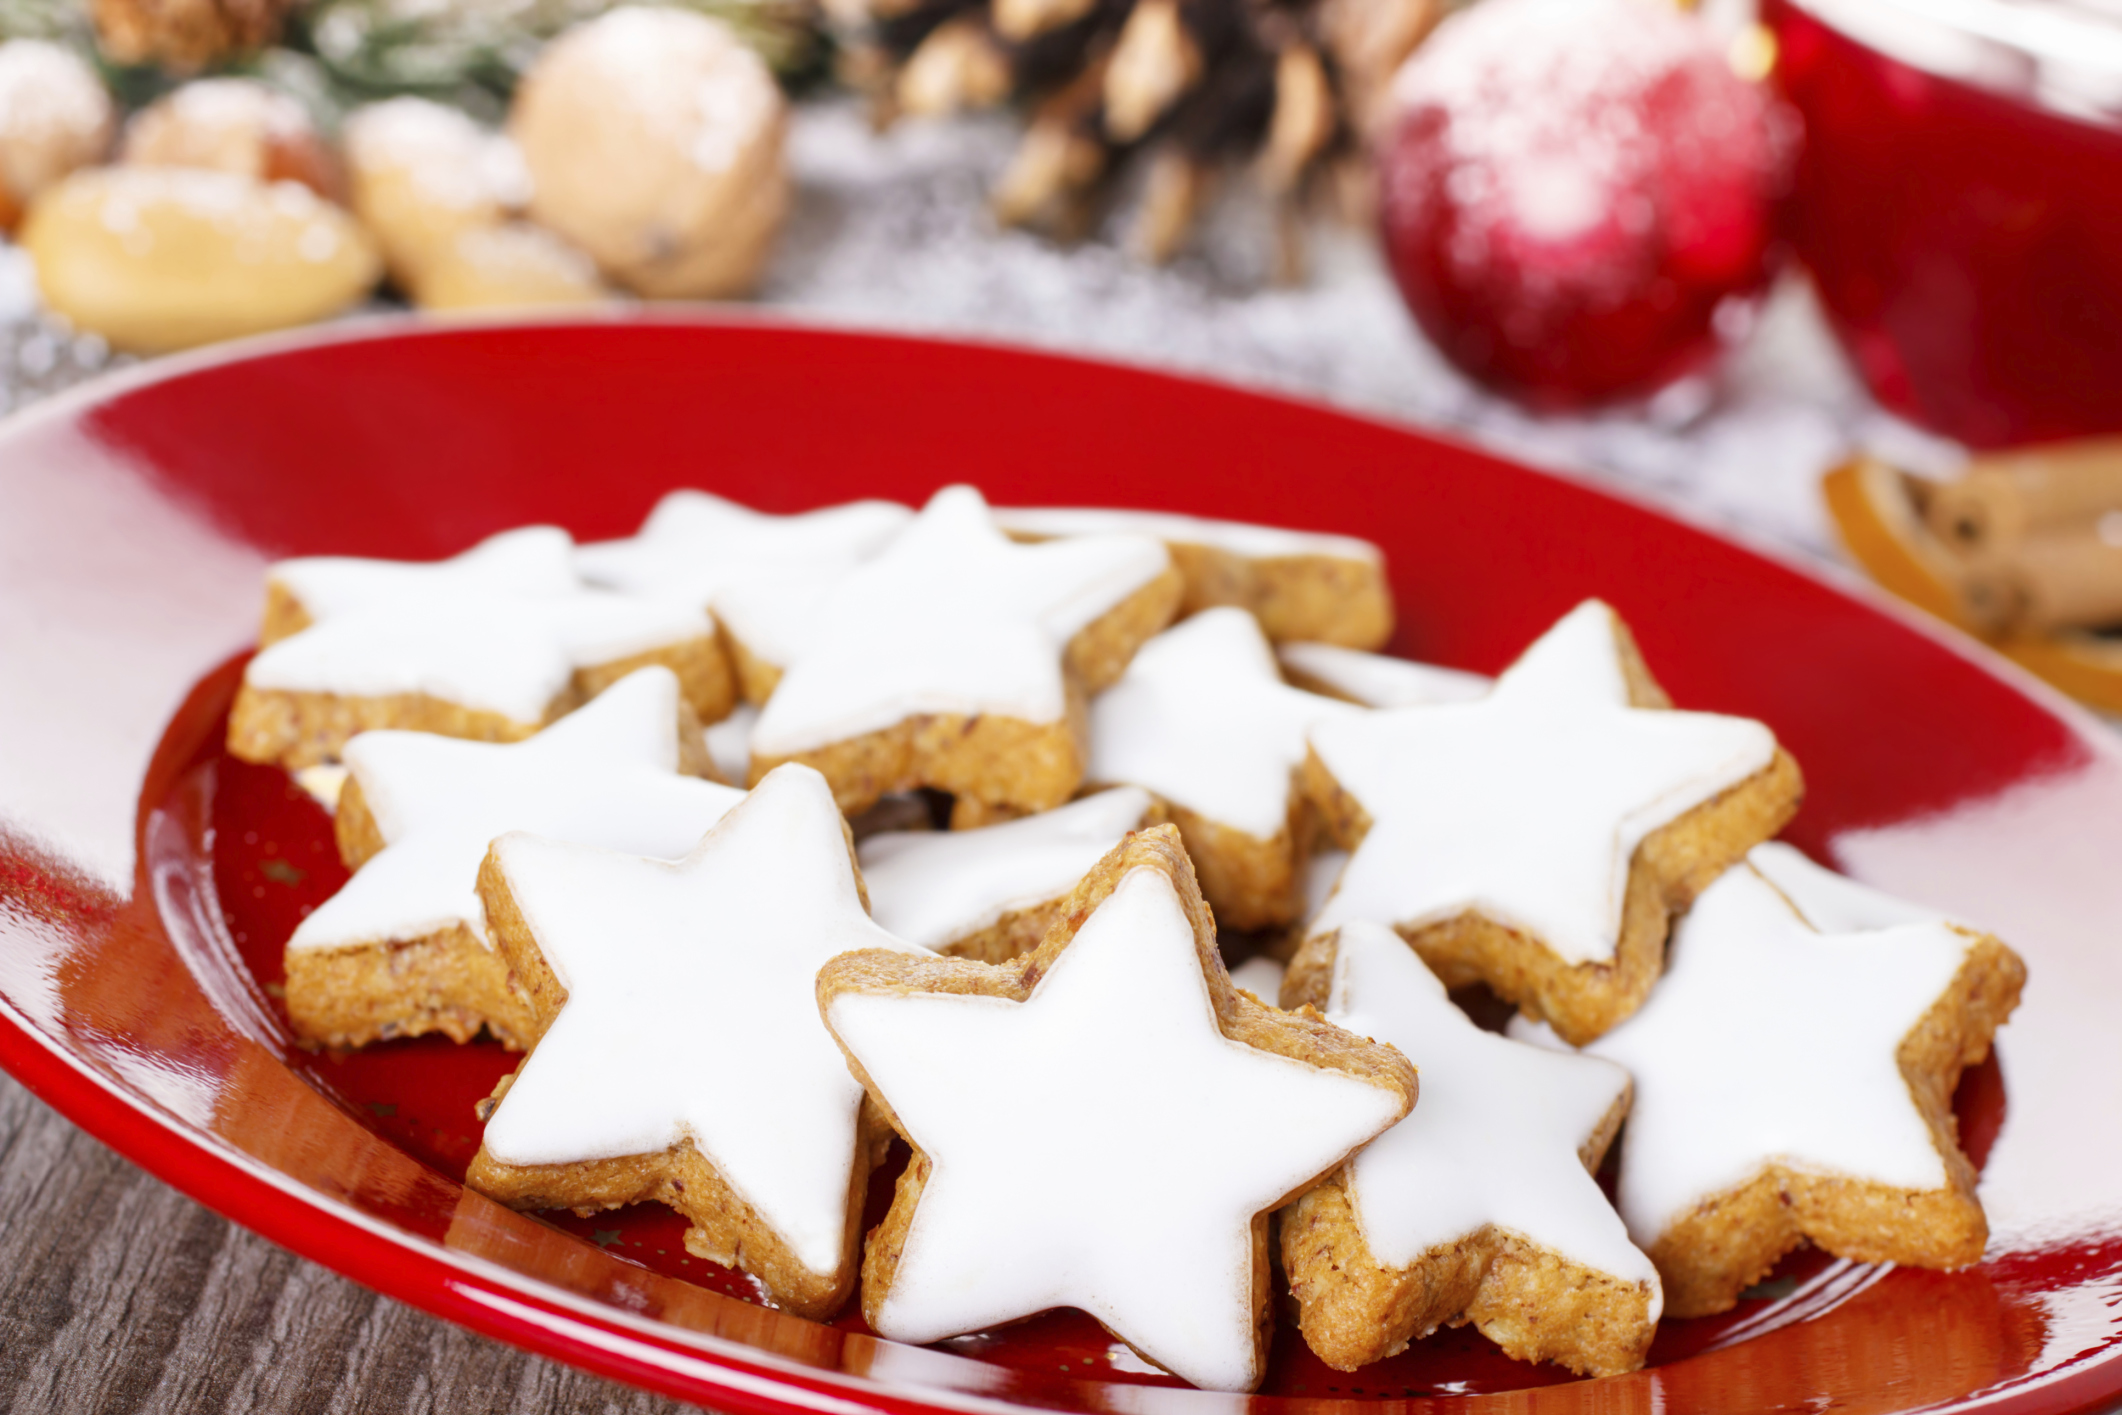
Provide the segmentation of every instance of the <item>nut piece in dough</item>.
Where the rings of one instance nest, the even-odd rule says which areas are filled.
[[[432,311],[574,306],[600,303],[613,297],[601,280],[593,261],[546,230],[521,222],[463,231],[452,244],[432,256],[414,283],[412,294],[420,308]]]
[[[24,221],[20,242],[33,260],[43,298],[53,311],[126,351],[159,352],[306,323],[337,313],[359,300],[381,273],[373,242],[348,215],[295,182],[268,184],[237,174],[196,169],[121,166],[80,171],[36,199]]]
[[[343,197],[343,184],[336,160],[299,102],[259,81],[240,78],[211,78],[186,84],[133,116],[126,125],[120,160],[132,165],[195,167],[242,174],[267,182],[293,179],[331,200]]]
[[[787,107],[767,67],[725,24],[687,11],[628,7],[612,11],[561,36],[540,56],[519,89],[509,125],[533,178],[532,216],[585,250],[618,282],[645,296],[667,298],[712,298],[745,293],[757,283],[789,201],[783,155]]]
[[[402,97],[366,106],[351,114],[344,127],[344,145],[353,209],[381,243],[393,280],[411,290],[426,266],[449,253],[464,232],[502,226],[528,199],[528,181],[519,154],[506,138],[487,132],[460,111],[426,99]]]
[[[112,103],[97,75],[84,60],[58,45],[40,40],[20,39],[0,44],[0,230],[14,230],[31,198],[72,171],[99,160],[109,143],[114,120]]]

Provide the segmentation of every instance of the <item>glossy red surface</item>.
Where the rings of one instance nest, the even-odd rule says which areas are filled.
[[[2000,446],[2122,430],[2122,182],[2122,120],[2078,119],[1910,66],[1864,46],[1789,0],[1767,0],[1762,13],[1780,41],[1776,80],[1804,118],[1807,138],[1793,197],[1793,238],[1843,342],[1871,389],[1885,404],[1937,430],[1978,445]]]
[[[1398,1410],[1901,1410],[1980,1403],[2026,1412],[2095,1408],[2122,1388],[2122,1045],[2097,1020],[2122,1004],[2105,862],[2122,832],[2122,760],[2100,729],[1997,668],[1819,580],[1607,496],[1412,433],[1213,386],[1030,354],[812,331],[648,321],[346,336],[147,377],[0,433],[0,487],[40,536],[91,560],[127,517],[149,517],[135,566],[98,569],[109,602],[65,597],[0,556],[0,597],[38,595],[78,627],[68,653],[152,652],[159,604],[211,582],[230,623],[256,612],[255,550],[441,555],[505,525],[553,519],[583,536],[623,533],[666,488],[695,483],[778,510],[868,494],[916,500],[947,479],[977,479],[999,501],[1141,504],[1367,534],[1387,546],[1403,614],[1402,650],[1490,671],[1585,593],[1616,603],[1678,702],[1765,717],[1805,766],[1811,791],[1792,838],[1884,885],[1928,883],[1937,903],[1981,913],[2029,956],[2037,985],[1994,1062],[1969,1074],[1958,1107],[2000,1234],[1983,1266],[1956,1275],[1866,1269],[1802,1254],[1728,1318],[1666,1324],[1646,1372],[1596,1383],[1506,1361],[1471,1333],[1445,1333],[1354,1377],[1326,1371],[1283,1329],[1268,1391],[1248,1400],[1183,1390],[1121,1358],[1095,1324],[1068,1312],[935,1351],[878,1342],[852,1314],[826,1327],[754,1306],[749,1281],[684,1255],[676,1217],[656,1208],[586,1219],[510,1214],[457,1182],[477,1137],[470,1106],[513,1061],[494,1047],[421,1040],[336,1059],[291,1048],[275,993],[284,935],[341,877],[324,815],[278,773],[227,760],[219,736],[241,660],[199,653],[154,748],[131,820],[131,880],[94,878],[94,837],[69,860],[35,844],[41,785],[81,769],[82,742],[134,749],[89,713],[64,750],[0,760],[0,805],[0,1062],[106,1142],[226,1214],[369,1285],[507,1340],[725,1409],[926,1411],[977,1406],[1163,1413],[1254,1405],[1289,1415],[1340,1415],[1388,1401]],[[0,723],[79,684],[0,674]],[[0,663],[35,666],[44,646],[0,614]],[[49,491],[55,476],[109,498],[90,516]]]
[[[1725,347],[1717,327],[1755,305],[1775,266],[1774,200],[1784,183],[1785,156],[1766,93],[1735,76],[1709,26],[1675,7],[1588,5],[1574,28],[1518,3],[1467,11],[1451,19],[1456,67],[1418,66],[1396,88],[1402,116],[1380,164],[1381,218],[1392,271],[1409,309],[1433,344],[1464,372],[1537,407],[1570,408],[1650,392],[1711,362]],[[1476,54],[1483,83],[1467,82]]]

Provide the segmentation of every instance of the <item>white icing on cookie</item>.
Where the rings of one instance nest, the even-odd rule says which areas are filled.
[[[1357,1155],[1350,1168],[1349,1189],[1367,1245],[1381,1266],[1407,1268],[1429,1250],[1474,1235],[1491,1224],[1625,1283],[1648,1285],[1653,1321],[1663,1306],[1658,1277],[1648,1257],[1630,1243],[1626,1229],[1578,1154],[1630,1085],[1622,1067],[1590,1057],[1550,1052],[1481,1030],[1450,1001],[1442,984],[1394,931],[1365,920],[1340,929],[1326,1017],[1346,1029],[1396,1046],[1419,1068],[1422,1095],[1414,1111]]]
[[[1905,924],[1958,922],[1936,911],[1896,898],[1814,863],[1794,847],[1777,840],[1753,847],[1747,861],[1791,902],[1813,928],[1827,934],[1889,928]]]
[[[1337,884],[1351,857],[1350,852],[1336,849],[1319,850],[1305,864],[1304,882],[1306,936],[1315,931],[1311,925],[1318,917]]]
[[[312,619],[311,627],[265,648],[247,667],[245,681],[258,688],[357,696],[421,693],[470,708],[502,713],[518,721],[538,722],[576,669],[600,666],[714,633],[703,607],[586,588],[574,572],[572,543],[563,530],[531,527],[494,536],[454,559],[429,564],[332,556],[290,560],[274,566],[268,577],[296,596]]]
[[[829,610],[833,595],[850,570],[842,569],[813,572],[798,568],[782,572],[763,570],[725,587],[714,600],[715,613],[732,637],[756,658],[783,670],[813,646],[830,623]]]
[[[1236,986],[1252,993],[1261,1001],[1270,1006],[1277,1006],[1280,990],[1286,971],[1283,964],[1266,955],[1257,955],[1229,971],[1231,979]]]
[[[470,709],[497,713],[522,724],[542,722],[555,699],[570,686],[575,665],[561,640],[536,619],[498,601],[457,601],[424,606],[389,604],[339,613],[264,648],[245,667],[244,682],[253,689],[368,697],[421,694]]]
[[[572,594],[532,602],[524,608],[557,637],[574,667],[583,668],[606,664],[713,634],[712,624],[702,610],[686,605],[593,589],[579,589]]]
[[[1900,1044],[1950,985],[1976,940],[1943,922],[1902,922],[1831,933],[1818,932],[1760,872],[1744,863],[1730,870],[1700,896],[1675,930],[1664,975],[1639,1012],[1583,1050],[1622,1064],[1635,1077],[1635,1102],[1623,1136],[1618,1204],[1633,1239],[1646,1249],[1701,1200],[1748,1183],[1772,1163],[1914,1190],[1943,1188],[1947,1173],[1896,1060]],[[1512,1035],[1556,1045],[1551,1033],[1517,1019]]]
[[[1311,744],[1334,777],[1366,810],[1374,822],[1312,928],[1322,931],[1359,918],[1416,928],[1473,912],[1537,938],[1570,964],[1610,959],[1617,946],[1630,861],[1643,837],[1772,764],[1777,744],[1760,722],[1718,715],[1630,708],[1612,611],[1590,600],[1566,616],[1500,677],[1492,694],[1477,702],[1369,712],[1322,723],[1311,732]]]
[[[331,949],[418,938],[461,923],[484,941],[485,918],[475,885],[489,842],[506,831],[529,829],[570,841],[671,858],[686,852],[744,793],[678,774],[678,683],[668,669],[648,668],[630,675],[580,710],[520,744],[496,745],[407,731],[367,731],[347,743],[346,758],[386,846],[294,930],[288,949]]]
[[[1251,613],[1227,607],[1205,610],[1145,643],[1118,681],[1091,703],[1089,781],[1139,785],[1212,821],[1267,841],[1286,829],[1296,770],[1306,757],[1306,730],[1328,719],[1362,713],[1356,706],[1289,687],[1281,678],[1272,649]]]
[[[1164,572],[1170,560],[1161,543],[1137,537],[1088,537],[1025,547],[1001,535],[977,490],[961,486],[944,489],[880,555],[851,572],[832,593],[817,638],[789,666],[754,730],[754,753],[781,757],[888,728],[921,714],[992,714],[1034,723],[1057,722],[1067,710],[1061,657],[1071,637]]]
[[[885,832],[867,838],[857,848],[874,919],[898,938],[937,949],[996,923],[1006,914],[1046,903],[1067,894],[1100,859],[1141,823],[1152,802],[1146,792],[1123,787],[1015,821],[973,830]]]
[[[462,596],[541,597],[571,594],[581,587],[571,563],[572,541],[565,531],[549,526],[533,526],[502,532],[451,559],[435,562],[411,562],[351,557],[305,557],[280,562],[271,567],[267,577],[295,597],[314,622],[351,611],[394,604],[428,605]]]
[[[750,739],[759,711],[750,704],[738,703],[726,718],[704,728],[705,745],[718,771],[730,782],[741,783],[747,780],[750,756]]]
[[[1311,680],[1356,703],[1375,708],[1391,708],[1478,700],[1492,689],[1494,680],[1485,676],[1320,642],[1301,641],[1279,644],[1275,651],[1289,672]]]
[[[349,773],[343,763],[322,763],[294,770],[291,774],[298,785],[314,800],[328,812],[335,812]]]
[[[574,564],[587,581],[633,594],[678,601],[698,608],[713,607],[723,590],[758,576],[815,578],[829,584],[855,565],[873,556],[913,518],[909,508],[884,501],[860,501],[787,517],[765,514],[705,492],[687,489],[665,495],[633,538],[579,546]]]
[[[1158,512],[1097,508],[1005,508],[996,510],[996,520],[1008,531],[1049,537],[1125,534],[1150,536],[1165,542],[1205,546],[1252,559],[1323,557],[1353,560],[1375,565],[1384,563],[1381,549],[1373,543],[1353,537]]]
[[[1391,1092],[1231,1041],[1218,1030],[1191,926],[1168,879],[1142,868],[1125,875],[1022,1003],[985,996],[842,994],[832,998],[826,1018],[933,1164],[890,1289],[874,1315],[881,1336],[923,1344],[1063,1306],[1082,1308],[1157,1363],[1206,1389],[1249,1390],[1262,1376],[1255,1349],[1251,1219],[1391,1122],[1400,1106]]]
[[[862,908],[838,810],[822,776],[792,764],[772,773],[683,859],[672,863],[512,833],[494,845],[514,900],[568,998],[485,1128],[485,1146],[494,1158],[513,1165],[554,1164],[659,1152],[688,1139],[808,1268],[830,1274],[842,1262],[861,1090],[820,1021],[813,987],[818,969],[836,953],[868,947],[918,952],[872,923]]]
[[[570,685],[575,670],[613,662],[712,634],[712,625],[702,610],[577,587],[565,595],[507,598],[467,593],[422,600],[389,600],[337,613],[262,649],[246,667],[245,682],[254,688],[351,696],[420,693],[461,706],[502,714],[520,722],[540,722],[554,699]]]

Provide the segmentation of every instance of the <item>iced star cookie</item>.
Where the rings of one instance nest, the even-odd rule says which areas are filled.
[[[874,919],[897,937],[944,954],[1000,964],[1037,948],[1079,881],[1152,812],[1149,793],[1130,787],[1100,792],[1054,810],[997,825],[957,831],[893,831],[872,835],[858,843],[858,855]]]
[[[1311,927],[1323,933],[1360,918],[1394,926],[1450,988],[1479,981],[1577,1044],[1598,1036],[1635,1010],[1658,977],[1669,917],[1749,848],[1774,834],[1795,810],[1803,789],[1797,766],[1758,721],[1671,710],[1621,622],[1605,604],[1588,600],[1547,631],[1478,701],[1375,711],[1325,722],[1313,729],[1305,782],[1336,842],[1354,853]]]
[[[1961,1071],[1986,1056],[1994,1031],[2014,1010],[2026,972],[2020,958],[1996,939],[1927,914],[1825,871],[1784,846],[1762,846],[1704,891],[1677,928],[1665,975],[1639,1012],[1586,1050],[1627,1067],[1636,1083],[1635,1103],[1622,1144],[1618,1205],[1633,1238],[1657,1262],[1671,1315],[1696,1316],[1727,1310],[1787,1252],[1805,1242],[1854,1261],[1954,1269],[1980,1260],[1988,1237],[1973,1168],[1959,1147],[1951,1099]]]
[[[667,857],[682,855],[740,799],[738,790],[680,774],[683,721],[676,679],[667,669],[638,670],[581,710],[520,744],[497,745],[404,731],[367,732],[347,744],[348,778],[339,795],[334,831],[353,878],[298,925],[286,948],[286,1002],[297,1036],[313,1043],[343,1047],[437,1031],[466,1042],[483,1027],[512,1049],[535,1041],[539,1023],[508,960],[496,951],[475,884],[490,841],[509,830],[532,829],[561,839]]]
[[[1182,617],[1214,606],[1232,606],[1251,611],[1272,640],[1315,640],[1362,649],[1381,648],[1393,635],[1394,611],[1381,551],[1375,544],[1352,537],[1154,512],[1082,508],[1026,508],[998,511],[998,519],[1012,534],[1042,538],[1116,534],[1147,535],[1164,541],[1186,580]]]
[[[1090,782],[1136,785],[1155,793],[1160,817],[1177,824],[1206,896],[1221,927],[1247,930],[1289,924],[1302,910],[1303,870],[1317,833],[1316,814],[1298,786],[1309,729],[1327,719],[1359,713],[1351,704],[1292,688],[1282,680],[1271,647],[1251,614],[1225,606],[1196,614],[1145,644],[1116,683],[1090,703]]]
[[[1421,1068],[1422,1099],[1415,1111],[1283,1212],[1278,1221],[1280,1247],[1308,1345],[1329,1365],[1346,1372],[1394,1354],[1442,1326],[1470,1322],[1516,1360],[1555,1361],[1585,1376],[1620,1374],[1642,1366],[1663,1306],[1657,1270],[1635,1245],[1593,1176],[1630,1106],[1630,1077],[1620,1066],[1590,1057],[1544,1050],[1482,1030],[1449,1000],[1440,982],[1390,928],[1358,920],[1306,942],[1283,985],[1284,1005],[1319,1004],[1329,1022],[1397,1047]]]
[[[698,608],[586,588],[573,574],[568,537],[557,529],[533,527],[495,537],[454,560],[427,565],[329,556],[281,563],[270,572],[260,651],[249,663],[230,719],[229,746],[234,755],[296,769],[334,758],[357,732],[394,726],[489,742],[521,740],[639,667],[661,665],[677,673],[692,713],[708,722],[726,714],[735,697],[730,672],[710,619]]]
[[[435,562],[409,562],[345,556],[303,557],[279,562],[268,568],[265,606],[259,634],[260,647],[268,646],[322,621],[354,611],[395,605],[425,606],[466,596],[485,598],[547,598],[568,595],[582,587],[571,563],[572,539],[558,527],[531,526],[499,533],[453,558]]]
[[[1493,680],[1478,674],[1312,641],[1280,643],[1275,650],[1288,681],[1307,690],[1375,708],[1391,708],[1478,700],[1493,688]]]
[[[891,544],[840,582],[824,607],[817,636],[783,673],[752,731],[752,781],[790,760],[819,768],[851,816],[888,792],[927,786],[1004,813],[1045,810],[1067,801],[1081,780],[1087,755],[1082,699],[1116,679],[1139,645],[1171,621],[1180,584],[1162,544],[1139,536],[1088,536],[1049,544],[1017,545],[1000,533],[978,491],[961,486],[943,489]]]
[[[1172,826],[1134,834],[1080,884],[1040,948],[1006,966],[865,952],[832,960],[818,976],[819,1007],[859,1079],[915,1151],[886,1218],[869,1236],[862,1281],[863,1316],[885,1338],[926,1344],[1065,1306],[1083,1309],[1145,1358],[1201,1387],[1244,1392],[1259,1384],[1272,1317],[1266,1216],[1407,1112],[1415,1097],[1415,1073],[1400,1054],[1316,1019],[1267,1007],[1232,987],[1216,950],[1214,926]]]
[[[831,1317],[853,1288],[860,1249],[859,1218],[876,1145],[861,1091],[818,1018],[813,985],[820,965],[847,949],[894,958],[912,950],[868,919],[844,824],[822,777],[796,765],[777,770],[675,863],[513,833],[494,841],[478,880],[501,954],[522,978],[541,1031],[533,1051],[497,1096],[466,1183],[517,1209],[574,1207],[579,1213],[655,1200],[690,1219],[685,1247],[696,1256],[751,1272],[779,1305],[813,1320]]]
[[[748,702],[763,704],[825,598],[846,573],[875,554],[913,518],[909,508],[883,500],[854,502],[789,516],[765,514],[698,490],[679,490],[664,496],[633,538],[581,546],[574,563],[588,582],[637,595],[673,600],[708,609],[728,626],[739,686]]]

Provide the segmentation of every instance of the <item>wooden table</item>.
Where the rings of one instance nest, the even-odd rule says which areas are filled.
[[[484,1339],[374,1293],[305,1261],[192,1202],[108,1150],[0,1073],[0,1402],[13,1411],[302,1412],[481,1415],[509,1412],[589,1412],[636,1415],[692,1409]]]

